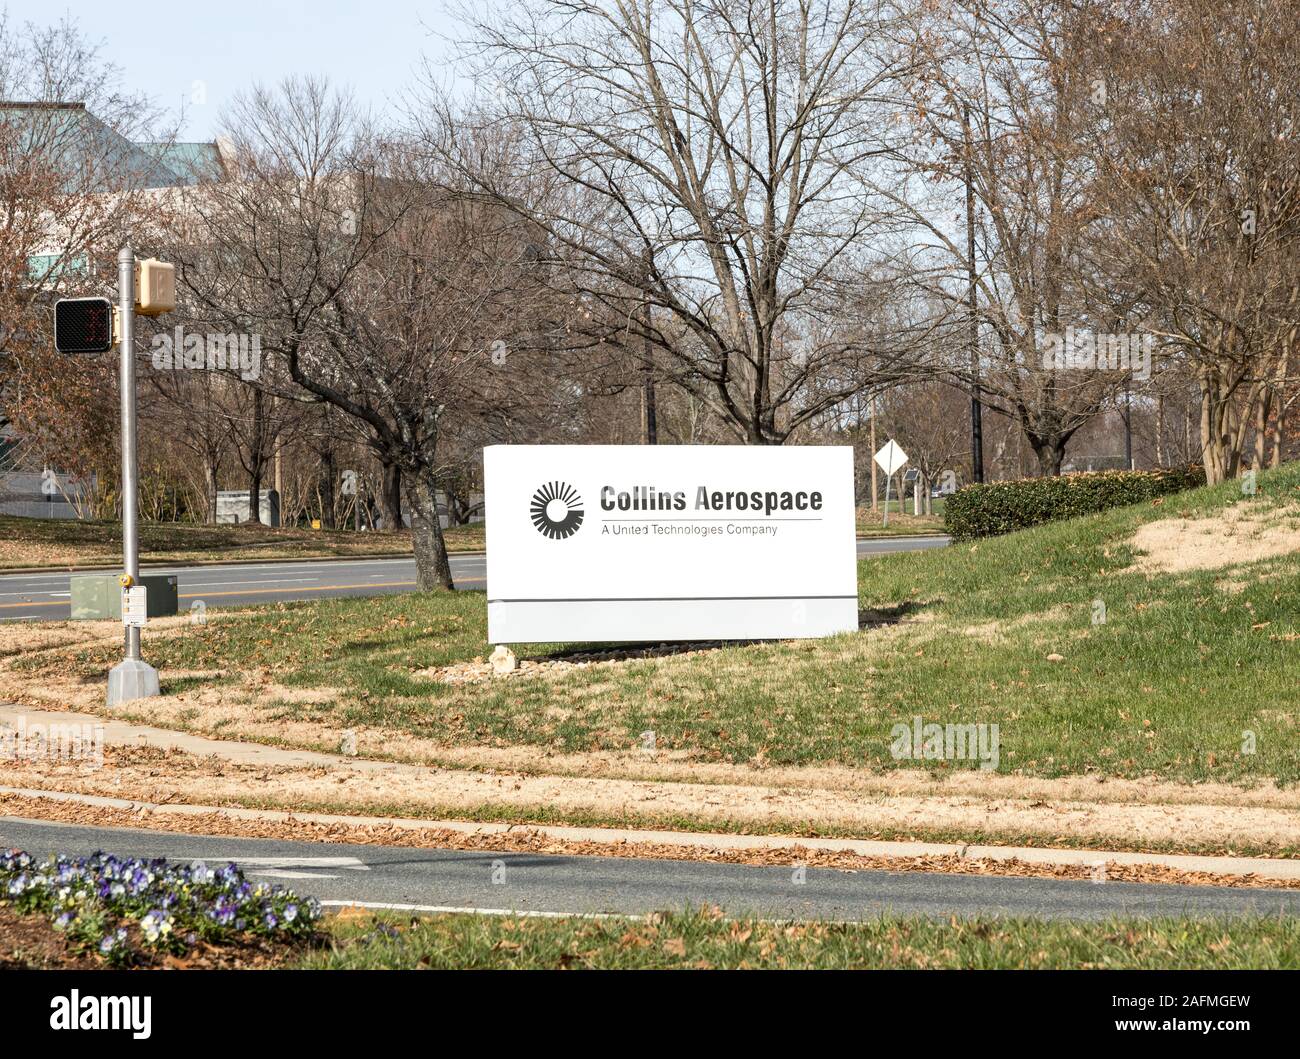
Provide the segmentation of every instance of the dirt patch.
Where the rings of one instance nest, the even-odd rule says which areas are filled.
[[[58,969],[86,970],[99,969],[104,965],[89,955],[70,952],[62,935],[55,931],[44,917],[35,915],[21,915],[7,905],[0,904],[0,970],[33,969],[37,970]]]
[[[1226,568],[1300,552],[1300,507],[1274,508],[1257,503],[1241,503],[1225,508],[1218,516],[1193,519],[1166,519],[1144,524],[1132,538],[1131,545],[1138,556],[1132,568],[1149,573],[1175,573]]]

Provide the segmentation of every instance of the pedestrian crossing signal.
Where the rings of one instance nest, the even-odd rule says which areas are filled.
[[[55,348],[57,352],[72,354],[108,353],[114,346],[113,308],[111,302],[102,298],[86,298],[82,299],[61,299],[55,303],[54,326]]]

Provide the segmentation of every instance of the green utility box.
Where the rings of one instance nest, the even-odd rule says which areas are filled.
[[[71,616],[73,620],[121,620],[122,588],[117,573],[76,574],[71,577]],[[149,618],[173,616],[178,613],[177,576],[143,575],[135,582],[147,588],[147,614]]]

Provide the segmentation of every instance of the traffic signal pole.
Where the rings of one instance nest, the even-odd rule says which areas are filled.
[[[134,584],[139,578],[138,555],[138,506],[137,405],[134,354],[134,255],[129,243],[119,252],[118,261],[120,330],[121,464],[124,571]],[[125,657],[128,661],[141,659],[139,626],[127,626],[125,630]]]
[[[139,581],[138,541],[138,480],[136,412],[137,404],[134,351],[135,260],[129,241],[118,254],[121,422],[121,489],[124,573],[121,579],[124,591]],[[127,623],[124,627],[124,660],[110,671],[107,696],[108,705],[133,699],[158,695],[160,690],[158,671],[142,660],[140,626]]]

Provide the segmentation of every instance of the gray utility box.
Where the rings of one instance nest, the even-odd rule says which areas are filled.
[[[71,616],[73,620],[121,620],[122,587],[117,573],[75,575],[71,576]],[[178,613],[177,576],[143,575],[135,582],[147,588],[147,614],[148,618],[173,616]]]

